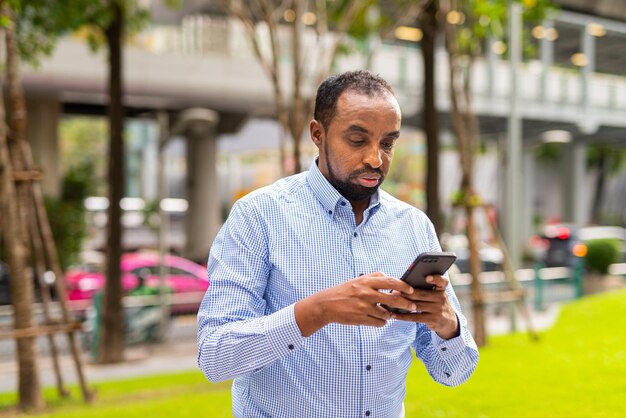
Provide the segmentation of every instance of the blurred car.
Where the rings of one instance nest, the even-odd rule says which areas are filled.
[[[183,303],[176,303],[171,306],[171,314],[196,313],[201,301],[201,294],[205,292],[210,285],[205,267],[184,258],[172,255],[166,255],[164,261],[167,275],[166,284],[173,294],[195,294],[199,296]],[[121,263],[121,278],[124,294],[128,294],[141,284],[150,287],[159,287],[159,255],[154,253],[141,253],[124,253]],[[105,275],[92,267],[85,270],[71,270],[66,273],[66,278],[68,293],[68,300],[73,301],[90,300],[96,292],[103,291],[105,284]]]
[[[597,226],[579,227],[569,224],[550,224],[545,226],[543,233],[532,238],[530,245],[537,259],[541,261],[546,267],[571,267],[575,264],[577,257],[583,257],[587,250],[586,243],[592,240],[601,239],[614,239],[622,242],[620,261],[626,261],[626,229],[618,226]]]
[[[10,291],[9,282],[9,272],[8,265],[0,260],[0,305],[7,305],[11,303]]]
[[[0,305],[11,305],[11,298],[9,278],[9,267],[7,263],[0,261]],[[43,276],[44,282],[49,287],[50,295],[53,300],[57,297],[53,286],[55,278],[54,274],[50,271],[46,271]],[[35,302],[41,301],[41,291],[38,278],[35,269],[32,269],[33,287]]]

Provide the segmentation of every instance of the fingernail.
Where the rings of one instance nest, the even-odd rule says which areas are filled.
[[[410,310],[412,311],[416,311],[417,309],[417,305],[413,304],[412,303]]]
[[[427,275],[426,280],[428,283],[432,283],[434,280],[433,276],[428,276]]]

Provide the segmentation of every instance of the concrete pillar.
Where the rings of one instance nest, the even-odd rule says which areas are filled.
[[[27,137],[32,146],[33,156],[36,167],[42,169],[44,177],[42,183],[43,192],[47,196],[58,198],[61,193],[61,179],[58,125],[61,112],[61,105],[57,99],[52,97],[37,97],[27,99]]]
[[[535,198],[535,162],[532,150],[527,149],[524,151],[523,166],[523,174],[524,178],[523,183],[523,196],[522,219],[522,242],[527,243],[535,231],[533,219],[535,210],[534,204]]]
[[[186,244],[185,257],[200,262],[206,262],[209,250],[213,240],[221,226],[221,197],[218,184],[217,161],[217,139],[216,130],[219,119],[219,114],[209,109],[190,109],[182,113],[174,129],[187,137],[187,197],[189,204],[186,219]]]
[[[572,141],[567,148],[567,153],[565,161],[566,165],[563,178],[565,186],[564,195],[564,220],[571,222],[577,225],[585,225],[587,222],[589,202],[587,198],[586,165],[586,146],[584,142],[580,141]]]
[[[504,237],[508,250],[512,267],[515,270],[521,267],[521,256],[522,192],[523,183],[522,170],[522,127],[520,111],[520,102],[518,81],[519,77],[519,67],[521,63],[521,38],[522,26],[521,5],[511,1],[509,8],[509,46],[510,76],[510,108],[508,122],[506,149],[506,160],[505,219]]]
[[[586,59],[586,64],[581,69],[581,82],[582,86],[581,105],[584,113],[588,115],[590,107],[590,90],[591,86],[590,79],[591,74],[595,71],[595,39],[589,32],[586,27],[583,27],[581,33],[581,49]]]

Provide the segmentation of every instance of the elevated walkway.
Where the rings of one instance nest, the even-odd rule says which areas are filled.
[[[218,17],[190,21],[180,26],[157,26],[141,35],[138,40],[125,49],[124,72],[127,106],[148,109],[181,109],[189,107],[207,107],[219,112],[234,112],[242,114],[269,115],[274,113],[273,91],[270,82],[248,46],[242,29],[237,22]],[[524,137],[529,138],[549,129],[570,129],[574,135],[591,140],[596,137],[606,140],[626,141],[626,77],[592,72],[584,76],[582,71],[549,66],[536,59],[523,65],[520,72],[521,116],[525,120]],[[32,95],[47,95],[56,97],[61,103],[99,105],[106,103],[106,59],[104,51],[92,53],[84,41],[74,38],[62,39],[50,59],[44,59],[38,69],[25,69],[24,84]],[[398,94],[405,120],[418,126],[423,78],[421,53],[413,46],[382,44],[374,55],[371,69],[389,80]],[[509,63],[491,54],[476,63],[473,76],[475,110],[480,117],[483,133],[503,132],[509,109]],[[437,69],[438,109],[446,114],[450,110],[446,52],[440,48],[437,53]],[[364,68],[366,59],[358,53],[340,57],[336,70]],[[286,56],[282,59],[285,88],[288,92],[290,88],[288,73],[291,57]],[[308,34],[306,50],[313,50],[318,46],[313,36]],[[176,43],[174,39],[188,39]]]

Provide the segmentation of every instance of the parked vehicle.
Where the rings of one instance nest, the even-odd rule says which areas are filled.
[[[7,305],[11,303],[10,291],[9,282],[9,272],[8,265],[0,260],[0,305]]]
[[[0,305],[11,305],[11,299],[9,277],[9,267],[7,263],[0,261]],[[55,278],[54,274],[50,271],[46,271],[43,276],[44,282],[49,288],[52,298],[55,299],[56,295],[53,286]],[[33,287],[35,302],[41,301],[41,291],[35,269],[32,269]]]
[[[615,239],[622,243],[622,253],[621,260],[626,261],[626,229],[618,226],[597,226],[579,227],[569,224],[550,224],[545,227],[543,233],[531,239],[531,247],[536,256],[546,267],[571,267],[575,264],[577,257],[583,257],[586,253],[587,248],[586,243],[592,240],[601,239]]]
[[[179,294],[197,294],[198,297],[180,304],[173,304],[171,308],[172,314],[192,313],[197,312],[201,299],[201,295],[210,286],[205,267],[184,258],[167,254],[164,261],[167,273],[166,285],[174,295]],[[128,253],[123,255],[121,263],[122,277],[121,275],[122,287],[126,295],[141,284],[148,287],[158,287],[160,282],[159,273],[159,256],[155,253],[138,252],[140,253]],[[92,267],[88,271],[82,270],[67,271],[66,278],[68,293],[68,300],[73,301],[90,300],[96,292],[103,291],[105,284],[105,275],[101,272],[96,272]]]

